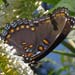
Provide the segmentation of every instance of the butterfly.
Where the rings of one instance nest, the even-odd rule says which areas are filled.
[[[72,26],[75,24],[75,20],[74,18],[69,16],[69,12],[67,8],[61,7],[63,8],[58,8],[55,10],[54,10],[52,14],[48,14],[41,17],[30,20],[29,20],[25,18],[20,19],[16,20],[11,23],[6,24],[6,25],[2,33],[2,38],[4,41],[4,43],[6,43],[14,47],[17,51],[17,55],[23,56],[25,61],[25,62],[30,63],[34,61],[36,61],[36,62],[43,58],[44,57],[52,51],[57,45],[61,43],[61,41],[63,41],[67,35],[71,30]]]

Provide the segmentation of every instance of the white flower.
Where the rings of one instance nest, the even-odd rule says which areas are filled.
[[[6,52],[2,54],[2,55],[6,54],[8,59],[9,59],[9,62],[12,63],[13,67],[16,68],[21,75],[34,75],[34,73],[28,64],[29,63],[26,63],[22,60],[24,60],[23,57],[15,55],[14,54],[16,53],[16,49],[13,48],[13,46],[9,46],[8,44],[4,44],[2,40],[2,43],[0,43],[0,46],[5,49],[4,52]],[[1,39],[0,38],[0,40],[1,40]],[[9,66],[9,65],[8,64],[8,66]]]

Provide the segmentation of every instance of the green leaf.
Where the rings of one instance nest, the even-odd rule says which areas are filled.
[[[54,50],[53,53],[59,54],[62,55],[71,57],[75,57],[75,53],[68,53],[61,51]]]
[[[75,53],[75,48],[72,47],[68,42],[64,41],[61,43],[66,47],[72,52]]]
[[[66,38],[66,39],[75,41],[75,26],[74,26]]]
[[[69,9],[70,11],[75,12],[75,0],[61,0],[55,7],[55,8],[60,7],[65,7]]]
[[[62,58],[60,59],[62,64],[64,64],[65,60],[63,55],[59,56]]]
[[[70,15],[75,16],[75,0],[53,0],[55,1],[51,0],[44,0],[42,1],[46,2],[50,4],[53,4],[54,7],[51,9],[50,10],[51,13],[53,10],[58,8],[59,7],[64,7],[69,9],[70,11]]]
[[[67,71],[68,71],[69,66],[64,66],[60,68],[56,71],[56,75],[61,75],[62,72]]]

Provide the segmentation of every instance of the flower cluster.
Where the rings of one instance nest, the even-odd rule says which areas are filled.
[[[9,46],[8,44],[4,44],[2,40],[0,38],[1,43],[0,41],[0,48],[1,46],[4,50],[5,49],[2,54],[3,55],[7,55],[8,60],[9,58],[9,63],[13,63],[11,64],[15,67],[13,68],[16,68],[18,72],[22,75],[34,75],[34,73],[29,66],[27,62],[26,64],[23,60],[23,57],[19,56],[16,55],[16,49],[13,48],[13,46]]]

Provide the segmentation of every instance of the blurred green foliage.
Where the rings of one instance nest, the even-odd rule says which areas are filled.
[[[59,7],[65,7],[69,9],[70,10],[70,14],[73,16],[75,16],[75,7],[74,3],[75,5],[75,0],[53,0],[55,1],[51,0],[44,0],[42,1],[47,2],[54,5],[54,7],[51,11],[50,9],[51,12],[55,9]]]
[[[56,6],[56,4],[60,3],[58,2],[62,0],[53,0],[55,1],[51,0],[43,0],[41,1],[46,2],[53,5],[54,6]]]
[[[4,1],[0,0],[0,4],[4,3],[2,2]]]

